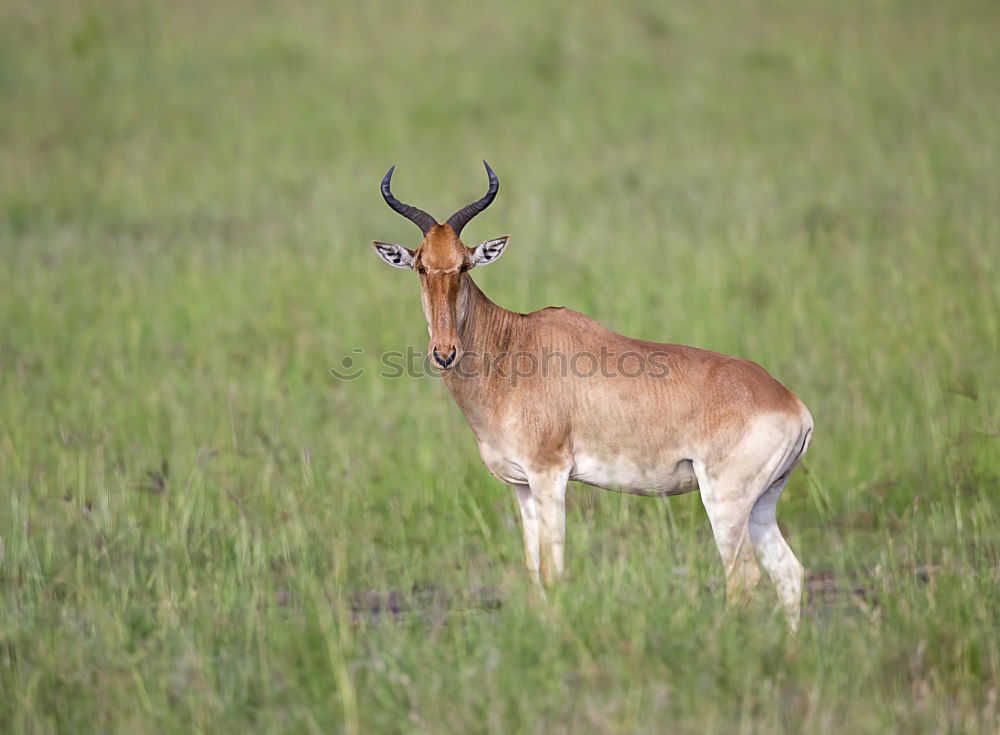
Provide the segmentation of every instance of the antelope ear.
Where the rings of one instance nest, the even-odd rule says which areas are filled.
[[[471,258],[474,265],[483,265],[494,261],[501,255],[505,248],[509,239],[509,235],[498,238],[485,241],[481,243],[473,250]]]
[[[399,245],[388,243],[373,241],[372,244],[377,254],[388,264],[398,268],[413,268],[414,258],[414,251]]]

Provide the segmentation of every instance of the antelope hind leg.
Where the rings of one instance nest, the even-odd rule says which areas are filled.
[[[776,521],[776,505],[787,479],[787,474],[771,485],[755,503],[750,517],[749,531],[752,542],[762,565],[772,580],[789,625],[793,632],[797,630],[799,624],[804,573],[803,567],[792,551],[783,537]]]
[[[747,600],[751,592],[760,580],[761,573],[756,560],[748,526],[750,514],[755,498],[748,499],[739,482],[727,482],[718,478],[710,478],[704,467],[695,462],[694,468],[698,481],[701,498],[712,527],[714,538],[725,570],[727,607]]]

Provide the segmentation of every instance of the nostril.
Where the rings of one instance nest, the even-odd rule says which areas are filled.
[[[435,347],[432,352],[434,359],[441,367],[446,368],[450,366],[454,360],[456,355],[456,348],[453,347],[447,356],[442,356]]]

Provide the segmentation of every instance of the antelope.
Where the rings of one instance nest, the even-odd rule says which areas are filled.
[[[646,496],[669,496],[699,490],[725,570],[727,604],[744,599],[761,578],[758,562],[770,576],[792,632],[798,628],[804,569],[785,540],[776,521],[776,505],[788,478],[809,447],[814,423],[804,403],[756,363],[689,346],[642,341],[622,336],[583,314],[559,306],[524,314],[513,312],[491,301],[472,280],[471,269],[495,261],[505,250],[510,236],[486,240],[471,249],[460,238],[464,226],[492,203],[499,189],[498,177],[484,160],[489,183],[486,194],[439,224],[429,213],[395,199],[390,186],[394,165],[380,183],[385,203],[418,226],[424,237],[417,250],[374,240],[374,251],[389,265],[418,272],[433,364],[474,433],[483,462],[496,478],[514,488],[522,525],[526,568],[542,592],[564,572],[565,502],[567,483],[572,480],[606,489]],[[591,370],[599,355],[610,356],[611,369]]]

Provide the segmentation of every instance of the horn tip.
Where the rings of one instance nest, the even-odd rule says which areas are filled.
[[[498,179],[494,171],[485,159],[482,159],[489,178],[491,190],[494,187],[498,187]]]
[[[390,184],[392,175],[396,165],[392,165],[384,176],[381,182],[380,187],[384,197],[387,195],[391,195]]]

